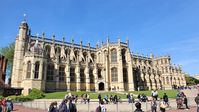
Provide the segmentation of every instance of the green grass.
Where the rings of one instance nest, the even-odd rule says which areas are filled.
[[[69,92],[52,92],[50,93],[45,93],[45,95],[44,99],[63,99],[65,95],[66,94]],[[71,92],[71,94],[76,95],[80,96],[79,97],[84,93],[85,93],[89,94],[91,99],[97,99],[98,97],[99,93],[93,92]],[[123,99],[127,97],[125,96],[127,95],[118,93],[112,92],[104,92],[99,94],[102,94],[101,95],[103,99],[105,95],[110,95],[108,96],[112,95],[116,95],[119,96]]]
[[[151,96],[151,91],[132,91],[128,92],[119,93],[113,92],[106,92],[100,93],[101,95],[103,99],[105,95],[110,95],[108,96],[113,95],[113,96],[115,95],[119,96],[123,99],[126,99],[126,93],[141,94],[145,94],[147,96]],[[44,99],[63,99],[65,95],[65,94],[69,93],[65,91],[63,92],[57,92],[45,93],[45,95]],[[177,93],[177,91],[175,90],[159,90],[158,92],[159,98],[162,98],[164,93],[167,93],[168,97],[171,98],[175,98]],[[71,92],[71,94],[76,95],[78,95],[80,98],[81,94],[85,93],[89,94],[91,99],[97,99],[99,94],[99,93],[95,92],[86,92],[80,91],[82,92]]]
[[[164,93],[166,93],[167,94],[169,98],[175,98],[178,91],[176,90],[158,90],[158,97],[161,98],[162,98]],[[128,93],[139,94],[145,94],[147,96],[151,96],[151,91],[133,91]]]

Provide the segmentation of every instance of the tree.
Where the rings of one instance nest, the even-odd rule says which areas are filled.
[[[7,71],[10,73],[8,74],[9,76],[12,72],[13,61],[14,55],[15,43],[13,42],[14,43],[10,43],[8,46],[0,48],[0,53],[4,56],[5,56],[7,60],[8,58]]]
[[[188,86],[199,84],[199,80],[195,78],[190,76],[191,75],[185,75],[186,82]]]

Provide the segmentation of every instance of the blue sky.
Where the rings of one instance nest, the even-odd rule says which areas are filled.
[[[41,32],[45,32],[46,37],[51,38],[54,33],[57,39],[61,40],[64,35],[67,41],[71,41],[73,36],[76,43],[80,43],[81,39],[86,46],[89,41],[93,47],[97,42],[106,41],[107,36],[112,41],[117,41],[118,36],[120,36],[121,40],[125,41],[128,35],[131,52],[147,55],[151,52],[156,56],[165,55],[169,54],[172,58],[173,63],[182,65],[184,71],[192,75],[199,72],[199,0],[47,0],[1,0],[0,3],[0,47],[3,47],[14,41],[17,34],[19,25],[23,18],[23,13],[27,14],[27,21],[32,30],[32,34],[36,35],[37,31],[41,36]]]

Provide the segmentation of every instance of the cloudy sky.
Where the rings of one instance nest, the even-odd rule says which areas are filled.
[[[80,43],[81,39],[86,46],[89,41],[93,47],[98,42],[106,41],[107,37],[109,37],[111,41],[116,41],[119,36],[123,42],[125,41],[127,36],[129,39],[131,52],[147,55],[151,52],[157,57],[163,55],[170,55],[172,58],[172,62],[183,66],[183,70],[191,75],[199,73],[199,0],[47,0],[0,0],[0,47],[3,47],[14,41],[17,34],[19,25],[23,19],[23,15],[25,12],[27,21],[32,30],[32,35],[40,34],[44,31],[47,38],[52,38],[52,35],[56,35],[56,39],[61,40],[64,35],[67,41],[71,41],[73,36],[76,43]]]

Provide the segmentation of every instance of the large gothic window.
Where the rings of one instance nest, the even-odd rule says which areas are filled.
[[[125,67],[123,70],[123,79],[124,83],[128,83],[128,76],[127,69]]]
[[[111,77],[112,81],[113,82],[117,82],[118,80],[118,73],[117,75],[118,71],[117,73],[117,67],[116,69],[115,67],[111,69],[111,75],[112,79]]]
[[[51,47],[48,45],[46,46],[45,47],[45,51],[48,59],[49,58],[50,58]]]
[[[37,62],[35,63],[35,67],[34,78],[37,79],[38,79],[39,75],[39,64],[41,63]]]
[[[74,68],[70,68],[70,82],[73,83],[75,82],[75,69]]]
[[[31,78],[31,63],[32,62],[28,61],[27,66],[27,73],[26,78]]]
[[[53,81],[54,71],[54,65],[53,64],[49,64],[47,67],[47,81]]]
[[[65,68],[64,66],[60,66],[59,69],[59,81],[64,81],[65,77],[65,70],[64,72]]]
[[[97,73],[98,71],[98,79],[101,79],[102,77],[101,73],[101,69],[98,69]]]
[[[94,83],[94,79],[93,70],[91,69],[90,68],[89,73],[90,83]]]
[[[114,50],[111,50],[111,62],[117,62],[117,53],[116,49],[112,49]]]
[[[85,78],[84,69],[80,69],[80,83],[85,83]]]
[[[122,53],[121,51],[122,55],[122,62],[125,63],[126,61],[126,54],[125,56],[126,52],[125,49],[122,49]]]
[[[167,84],[169,84],[169,79],[170,78],[166,77]]]

